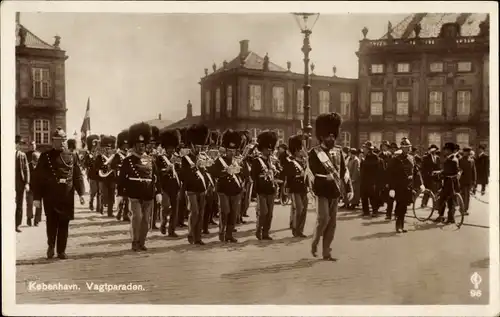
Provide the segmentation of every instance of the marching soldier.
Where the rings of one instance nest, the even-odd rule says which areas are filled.
[[[347,166],[351,180],[352,185],[353,189],[353,198],[349,202],[348,208],[355,209],[359,204],[361,196],[360,165],[361,163],[358,157],[358,150],[353,147],[350,151],[350,157],[347,162]]]
[[[372,152],[374,148],[371,142],[367,140],[363,147],[365,157],[361,162],[360,166],[361,188],[361,196],[363,212],[363,216],[370,216],[370,204],[372,209],[372,216],[375,217],[378,215],[378,210],[380,206],[380,198],[378,193],[381,187],[381,183],[383,183],[383,162],[377,155]]]
[[[242,180],[239,175],[241,168],[234,158],[236,150],[240,148],[242,141],[242,137],[237,131],[227,130],[222,136],[222,145],[225,149],[225,154],[216,159],[213,166],[213,172],[214,176],[217,180],[217,194],[219,199],[220,205],[219,236],[220,241],[230,242],[234,243],[238,241],[233,236],[233,231],[236,221],[236,217],[240,214],[242,186]]]
[[[111,160],[110,167],[114,172],[116,177],[119,177],[119,172],[123,163],[123,161],[128,154],[128,130],[120,132],[117,136],[117,146],[118,150],[113,156]],[[123,215],[123,221],[130,222],[129,215],[129,211],[128,200],[126,196],[124,196],[121,202],[118,206],[117,220],[121,220]]]
[[[389,196],[395,199],[396,205],[395,209],[396,223],[396,233],[407,232],[404,228],[405,216],[408,205],[413,204],[413,190],[414,186],[419,186],[421,191],[425,190],[419,170],[414,157],[410,155],[411,143],[407,138],[403,138],[400,144],[401,148],[401,153],[396,154],[392,162],[389,186]]]
[[[254,145],[251,144],[252,140],[249,131],[243,131],[243,136],[245,141],[245,145],[243,148],[247,150],[242,154],[242,163],[241,161],[242,168],[241,175],[244,181],[244,192],[242,196],[241,212],[243,217],[248,217],[248,210],[251,200],[253,188],[253,180],[251,176],[252,157],[253,153]]]
[[[151,129],[149,125],[145,123],[140,123],[130,126],[128,133],[128,142],[133,152],[125,158],[120,169],[117,185],[118,193],[118,204],[122,201],[123,197],[127,197],[130,205],[131,219],[132,251],[147,251],[145,244],[149,229],[150,219],[153,207],[153,201],[161,202],[161,187],[155,162],[152,156],[146,153],[146,147],[150,143],[151,133]]]
[[[188,227],[185,222],[188,217],[189,213],[187,202],[187,197],[185,188],[184,184],[184,180],[182,177],[182,173],[178,173],[181,178],[181,188],[179,191],[178,222],[178,226],[182,228]],[[187,138],[187,128],[182,128],[179,130],[181,137],[181,142],[180,146],[179,153],[181,157],[185,155],[185,152],[189,152],[189,146]],[[182,172],[182,158],[180,163],[176,165],[178,171]]]
[[[485,152],[486,147],[483,145],[479,145],[478,149],[478,153],[476,161],[477,179],[477,185],[481,185],[481,195],[485,194],[486,187],[488,183],[489,173],[489,157]]]
[[[89,183],[90,191],[89,209],[92,211],[94,210],[94,199],[97,195],[97,208],[99,212],[100,203],[98,194],[99,190],[99,177],[95,162],[97,157],[97,149],[99,145],[99,136],[94,134],[95,135],[89,135],[86,140],[87,146],[87,151],[84,157],[83,162],[83,166],[86,170],[87,178]]]
[[[187,144],[191,145],[191,152],[182,157],[181,177],[183,181],[190,211],[188,223],[188,241],[192,244],[202,245],[206,244],[201,239],[202,227],[206,193],[209,185],[204,175],[200,169],[200,162],[204,159],[200,154],[201,149],[206,144],[209,133],[208,128],[204,125],[193,125],[186,130],[186,138]]]
[[[307,172],[307,155],[303,147],[303,135],[296,135],[289,138],[289,144],[288,146],[291,156],[287,157],[283,167],[286,180],[287,191],[291,195],[292,203],[295,212],[292,223],[292,235],[295,237],[305,238],[306,237],[303,232],[306,220],[308,204],[308,199],[307,195],[309,182]]]
[[[206,162],[204,167],[200,169],[204,175],[206,180],[209,185],[206,195],[205,201],[205,205],[203,218],[202,231],[203,234],[209,234],[209,229],[208,231],[209,224],[215,224],[213,217],[218,207],[218,199],[216,191],[216,180],[212,177],[213,171],[213,158],[207,154]],[[216,150],[218,151],[218,145],[220,137],[220,133],[217,131],[210,131],[209,140],[209,151]]]
[[[43,199],[46,220],[48,244],[47,257],[49,259],[53,258],[55,249],[57,248],[58,259],[67,259],[66,250],[70,220],[74,220],[74,199],[75,189],[79,196],[81,206],[85,203],[83,196],[85,191],[82,172],[75,154],[68,151],[65,145],[66,138],[66,134],[60,127],[52,134],[52,149],[41,154],[36,170],[37,178],[34,190],[34,204],[35,208],[41,208],[41,202]]]
[[[309,167],[314,177],[313,191],[317,197],[316,201],[317,211],[317,223],[314,232],[311,249],[312,256],[316,257],[318,244],[321,237],[323,237],[323,244],[322,248],[324,260],[332,261],[336,260],[331,255],[331,250],[330,246],[334,238],[336,226],[336,218],[338,210],[338,203],[341,192],[341,182],[345,182],[345,190],[350,201],[353,195],[351,182],[348,178],[348,174],[340,147],[335,146],[335,141],[340,132],[340,128],[342,120],[338,113],[331,113],[319,115],[316,120],[316,136],[320,144],[309,151]]]
[[[160,143],[160,133],[159,128],[155,126],[151,126],[151,136],[150,143],[147,145],[146,150],[147,153],[152,156],[155,162],[158,154],[158,147]],[[159,210],[161,206],[155,201],[157,200],[153,200],[153,209],[151,217],[151,229],[154,230],[158,230],[156,223],[160,214]]]
[[[179,147],[181,137],[179,130],[167,130],[162,132],[160,136],[161,144],[166,153],[158,155],[156,160],[160,175],[160,181],[162,189],[162,220],[160,228],[161,233],[165,235],[167,232],[167,218],[168,220],[168,236],[174,238],[179,236],[174,232],[178,223],[177,214],[178,206],[179,202],[178,197],[181,186],[181,182],[177,172],[176,161],[179,159],[175,151]]]
[[[463,150],[463,155],[459,161],[459,165],[461,172],[459,181],[460,185],[460,192],[463,199],[465,211],[465,215],[468,215],[471,191],[475,191],[477,178],[475,162],[473,158],[470,154],[472,149],[469,147],[465,147]]]
[[[433,173],[440,170],[440,158],[436,154],[438,147],[433,144],[428,148],[428,152],[423,156],[422,161],[421,173],[423,181],[424,186],[435,194],[437,193],[437,182]],[[422,208],[427,206],[429,196],[426,192],[422,199]]]
[[[262,154],[253,159],[252,166],[252,176],[257,196],[257,213],[256,236],[258,240],[272,240],[269,234],[269,231],[271,227],[274,207],[274,201],[276,193],[276,189],[274,185],[274,180],[276,169],[271,161],[271,155],[277,143],[277,136],[275,132],[269,131],[264,131],[257,136],[257,148]]]
[[[455,152],[457,145],[448,141],[444,146],[442,151],[445,157],[442,170],[435,172],[442,181],[442,188],[440,196],[441,200],[437,202],[439,210],[439,215],[433,222],[444,222],[444,212],[447,204],[449,209],[447,223],[454,223],[454,207],[453,194],[460,191],[458,178],[460,173],[459,161]]]
[[[101,152],[97,155],[95,163],[95,168],[98,172],[99,180],[98,205],[98,212],[103,214],[103,209],[107,207],[107,217],[113,217],[113,208],[115,200],[115,192],[116,186],[115,184],[116,180],[114,172],[110,165],[112,157],[112,152],[115,147],[116,139],[114,136],[109,136],[103,135],[101,138]]]

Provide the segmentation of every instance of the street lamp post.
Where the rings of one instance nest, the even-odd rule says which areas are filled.
[[[309,61],[310,63],[309,54],[312,49],[310,45],[310,36],[312,33],[312,29],[316,23],[319,17],[319,13],[293,13],[304,37],[302,51],[304,54],[304,83],[303,87],[304,97],[304,118],[302,122],[302,130],[305,143],[307,150],[311,147],[312,130],[311,119],[310,90],[311,89],[309,71]],[[311,17],[316,19],[310,19]]]

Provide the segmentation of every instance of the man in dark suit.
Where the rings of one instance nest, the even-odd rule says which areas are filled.
[[[487,148],[483,145],[480,145],[478,149],[478,154],[476,160],[477,181],[477,185],[481,185],[481,195],[485,195],[485,190],[488,183],[489,173],[489,157],[485,152],[485,148]]]
[[[40,154],[36,149],[36,142],[32,141],[29,145],[29,150],[25,153],[29,164],[30,178],[30,190],[26,191],[27,218],[27,222],[28,226],[32,226],[33,216],[33,194],[32,190],[35,179],[34,171],[39,158]],[[38,224],[41,220],[41,208],[35,208],[34,223],[35,226],[38,226]]]
[[[460,185],[460,192],[463,199],[465,210],[465,215],[468,215],[469,206],[470,202],[470,195],[472,190],[476,191],[475,190],[477,177],[476,176],[476,169],[475,162],[471,154],[471,148],[466,146],[463,150],[463,155],[459,161],[459,166],[461,173],[459,181]]]
[[[15,163],[15,181],[16,201],[16,205],[15,222],[16,232],[22,232],[19,228],[21,224],[22,220],[23,207],[24,195],[25,191],[29,191],[30,177],[29,164],[25,153],[20,150],[21,146],[26,143],[20,135],[16,135],[15,140],[16,144]]]
[[[41,200],[43,200],[46,220],[48,244],[47,257],[49,259],[53,258],[56,245],[59,259],[67,259],[66,250],[70,220],[74,220],[74,195],[76,190],[80,198],[81,206],[85,203],[83,196],[85,191],[84,186],[83,177],[78,159],[75,154],[70,152],[66,147],[66,133],[59,127],[52,136],[52,142],[53,148],[41,154],[39,161],[35,170],[37,178],[33,191],[34,195],[34,205],[37,209],[41,207]]]

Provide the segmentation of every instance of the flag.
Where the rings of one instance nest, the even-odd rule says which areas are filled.
[[[81,136],[82,148],[85,148],[86,142],[87,137],[90,130],[90,98],[89,96],[87,103],[85,115],[82,123],[81,130]]]

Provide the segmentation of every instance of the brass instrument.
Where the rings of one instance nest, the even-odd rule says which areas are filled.
[[[196,159],[196,166],[199,168],[206,168],[212,165],[213,165],[214,161],[206,152],[199,152]]]
[[[106,171],[104,171],[100,169],[98,172],[99,177],[103,178],[107,178],[110,174],[114,172],[114,170],[110,168],[110,164],[113,160],[114,156],[117,155],[117,151],[114,152],[116,153],[111,154],[103,164],[103,168],[104,166],[106,169]],[[101,153],[103,156],[107,154],[108,153]],[[100,152],[105,152],[105,150],[104,150]]]

